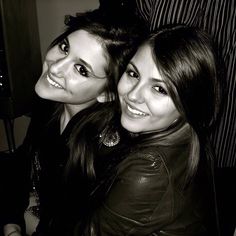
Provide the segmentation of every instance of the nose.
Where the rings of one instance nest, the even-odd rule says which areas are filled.
[[[67,72],[68,68],[69,70],[68,60],[67,62],[66,58],[61,58],[57,60],[52,62],[50,66],[50,73],[57,77],[64,77]]]
[[[139,103],[139,104],[143,103],[145,99],[144,98],[144,89],[145,89],[143,85],[142,87],[142,85],[138,83],[139,84],[137,84],[134,86],[132,88],[128,93],[127,96],[129,100],[135,103]]]

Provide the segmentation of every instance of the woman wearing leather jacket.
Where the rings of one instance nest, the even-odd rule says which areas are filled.
[[[217,62],[212,43],[208,35],[196,28],[192,28],[180,25],[165,28],[150,36],[138,50],[128,65],[118,84],[118,90],[121,112],[121,128],[116,118],[111,121],[109,128],[105,125],[100,130],[99,120],[93,123],[83,124],[85,128],[78,126],[70,141],[72,167],[79,166],[86,182],[96,179],[94,186],[84,191],[78,186],[79,190],[87,194],[82,203],[83,213],[74,231],[75,236],[87,235],[104,236],[118,235],[195,236],[216,235],[210,230],[216,230],[214,215],[214,198],[211,194],[214,189],[211,184],[211,160],[212,154],[208,136],[208,131],[216,120],[220,105],[221,89],[218,76]],[[84,135],[84,145],[78,143],[86,129],[91,135]],[[95,140],[99,142],[100,150],[93,149]],[[108,114],[104,106],[99,115]],[[106,151],[110,147],[117,147],[117,151]],[[99,151],[97,156],[91,153]]]

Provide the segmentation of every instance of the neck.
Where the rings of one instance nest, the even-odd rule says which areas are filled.
[[[66,127],[68,123],[74,115],[90,106],[90,104],[79,104],[81,105],[73,104],[64,104],[64,109],[60,118],[60,132],[62,133]]]

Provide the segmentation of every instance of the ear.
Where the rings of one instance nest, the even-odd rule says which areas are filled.
[[[96,98],[99,103],[111,102],[111,101],[115,100],[115,95],[112,93],[108,94],[110,95],[108,97],[105,92],[103,92],[98,96],[96,97],[98,98]]]

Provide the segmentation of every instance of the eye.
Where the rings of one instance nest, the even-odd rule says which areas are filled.
[[[130,69],[127,69],[126,72],[126,74],[130,77],[138,79],[139,77],[138,73],[137,73],[134,71]]]
[[[78,65],[75,65],[76,70],[83,76],[88,77],[89,76],[89,72],[85,66],[80,64],[76,64]]]
[[[168,94],[166,90],[161,86],[157,86],[159,85],[153,87],[153,89],[157,92],[163,95],[167,95]]]
[[[70,54],[69,53],[69,44],[67,40],[68,39],[65,39],[59,43],[58,46],[60,50],[60,51],[66,55]]]

